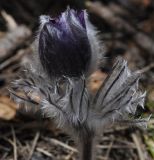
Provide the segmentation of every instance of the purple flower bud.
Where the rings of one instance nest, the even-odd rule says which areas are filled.
[[[59,17],[53,19],[49,16],[42,16],[40,17],[42,25],[40,30],[39,39],[39,55],[40,61],[44,69],[50,77],[58,77],[63,75],[73,77],[77,77],[83,74],[88,72],[91,64],[92,52],[92,51],[87,32],[87,21],[86,23],[87,16],[85,11],[83,10],[79,12],[76,11],[72,9],[67,9],[66,11],[62,13]]]

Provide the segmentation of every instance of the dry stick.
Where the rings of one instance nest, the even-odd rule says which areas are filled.
[[[2,148],[5,152],[9,152],[10,150],[10,148],[8,148],[2,145],[0,145],[0,150],[2,150]]]
[[[55,160],[56,159],[54,155],[53,155],[47,151],[41,148],[37,147],[36,150],[41,153],[49,157],[50,157]]]
[[[97,156],[97,159],[102,160],[109,160],[105,158],[107,157]]]
[[[152,63],[147,66],[137,71],[140,73],[144,73],[147,72],[153,68],[154,68],[154,63]]]
[[[74,153],[72,150],[71,153],[68,154],[64,159],[64,160],[68,160],[71,159]]]
[[[13,63],[20,60],[25,54],[30,53],[31,49],[29,48],[25,49],[19,50],[17,54],[10,58],[6,60],[0,64],[0,71],[1,71],[8,66]]]
[[[16,49],[23,44],[26,40],[30,38],[31,35],[31,31],[25,26],[19,26],[14,29],[8,32],[4,37],[0,39],[0,61],[3,61],[13,53],[15,49]]]
[[[8,154],[8,152],[4,153],[4,154],[1,158],[1,160],[6,160],[6,158]]]
[[[138,138],[135,134],[132,134],[132,137],[135,144],[136,145],[139,157],[140,160],[145,160],[142,149],[141,150],[141,145]]]
[[[78,150],[60,141],[56,139],[51,138],[51,139],[44,138],[44,140],[50,141],[51,143],[55,145],[59,145],[75,153],[78,153]],[[86,147],[90,147],[88,146],[83,146]],[[85,149],[84,147],[83,149]],[[83,154],[82,156],[84,156]]]
[[[3,17],[7,23],[7,28],[10,30],[12,30],[16,28],[17,26],[17,24],[12,16],[8,14],[3,10],[2,9],[1,13]]]
[[[122,140],[124,139],[119,139],[115,137],[113,140],[116,142],[121,143],[128,146],[134,146],[134,143],[128,141]]]
[[[44,138],[44,140],[46,140],[50,142],[55,145],[59,145],[63,147],[76,153],[78,152],[77,149],[74,148],[56,139],[51,138],[51,139]]]
[[[36,129],[40,128],[40,124],[39,124],[36,122],[32,122],[25,124],[21,127],[16,130],[16,133],[18,133],[25,129]],[[5,136],[0,135],[0,140],[1,138],[7,140],[8,141],[6,137],[8,137],[12,134],[9,132],[5,134]],[[9,140],[9,142],[10,142],[10,141]]]
[[[115,15],[124,16],[129,16],[130,14],[128,11],[115,3],[110,3],[109,6],[110,10],[114,12],[115,13],[117,14]]]
[[[17,150],[16,139],[15,132],[13,126],[11,127],[13,139],[13,148],[14,156],[14,160],[17,160]]]
[[[104,133],[111,133],[117,131],[122,131],[128,129],[128,126],[123,126],[121,127],[117,126],[119,127],[111,128],[109,129],[104,131]]]
[[[128,148],[132,149],[136,149],[136,146],[128,145],[129,146],[121,145],[112,145],[112,149],[121,149],[119,148],[124,149],[130,149]],[[110,145],[97,145],[96,147],[99,149],[106,149],[110,148]]]
[[[78,152],[77,149],[74,148],[56,139],[52,138],[43,138],[44,140],[50,142],[55,145],[60,145],[60,146],[65,148],[76,153]],[[112,148],[115,149],[121,149],[119,148],[128,149],[129,148],[136,149],[136,146],[130,145],[124,146],[126,145],[112,145]],[[110,148],[110,145],[97,145],[96,147],[99,149],[106,149]]]
[[[17,160],[17,149],[16,142],[16,138],[15,134],[14,129],[15,128],[11,127],[12,131],[10,135],[12,134],[13,138],[13,142],[11,139],[9,139],[4,136],[3,137],[4,140],[8,142],[13,146],[14,156],[14,160]]]
[[[110,9],[102,4],[99,3],[87,2],[86,5],[89,10],[90,11],[95,14],[102,18],[108,23],[115,28],[119,30],[124,30],[129,33],[134,34],[133,38],[136,43],[137,44],[142,48],[148,51],[148,53],[152,54],[153,56],[154,52],[154,41],[149,37],[141,32],[136,31],[136,29],[126,21],[119,17],[115,15],[115,13]]]
[[[37,132],[33,141],[32,148],[31,148],[29,156],[27,160],[30,160],[32,156],[34,151],[37,144],[37,142],[40,136],[40,132]]]
[[[109,147],[107,151],[105,156],[106,160],[110,159],[109,158],[109,155],[113,145],[114,140],[112,140],[109,145]]]

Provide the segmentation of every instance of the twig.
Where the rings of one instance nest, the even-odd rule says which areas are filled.
[[[73,157],[74,152],[70,152],[72,153],[68,153],[70,154],[68,155],[64,158],[64,160],[68,160],[71,159],[72,155]]]
[[[123,149],[128,149],[129,148],[136,149],[136,147],[131,145],[126,146],[124,145],[112,145],[112,149],[118,149],[122,148]],[[97,145],[96,147],[100,149],[106,149],[110,148],[110,145]]]
[[[113,140],[112,140],[109,145],[109,147],[107,151],[105,156],[106,160],[108,160],[110,152],[112,148],[113,144]]]
[[[11,149],[4,146],[0,145],[0,150],[4,150],[5,152],[9,152],[10,150]]]
[[[53,144],[62,146],[63,147],[76,153],[78,152],[77,149],[74,148],[56,139],[51,138],[51,139],[44,138],[44,140],[49,141]]]
[[[41,125],[34,121],[34,122],[27,123],[23,125],[23,123],[20,124],[21,127],[16,130],[16,133],[20,133],[21,132],[25,129],[39,129]],[[3,139],[8,141],[9,140],[5,137],[8,137],[12,134],[9,132],[4,135],[6,136],[2,135],[4,136],[0,135],[0,140],[2,138]],[[5,124],[6,126],[6,123]],[[8,125],[9,125],[9,124],[8,123]],[[10,143],[10,140],[9,141]]]
[[[18,53],[14,56],[4,61],[4,62],[0,64],[0,71],[1,71],[8,66],[13,63],[20,60],[22,56],[23,57],[25,54],[30,53],[31,49],[30,51],[30,48],[26,48],[28,49],[23,49],[18,51]]]
[[[34,151],[37,144],[38,138],[39,140],[40,132],[37,132],[33,141],[32,147],[28,158],[26,159],[29,160],[30,160],[32,156]]]
[[[13,139],[13,148],[14,156],[14,160],[17,160],[17,150],[16,139],[15,132],[13,126],[11,127]]]
[[[111,133],[115,131],[120,131],[128,129],[128,126],[124,126],[126,127],[117,127],[110,129],[105,130],[104,133]]]
[[[1,62],[10,56],[15,50],[16,49],[23,44],[26,40],[30,38],[31,34],[31,31],[25,26],[19,26],[17,27],[13,30],[9,31],[4,37],[0,39],[0,62]]]
[[[7,28],[10,30],[14,30],[17,26],[17,24],[12,16],[8,14],[3,10],[2,9],[1,13],[3,17],[7,23]]]
[[[139,158],[141,160],[145,160],[142,149],[141,150],[141,145],[138,138],[135,134],[132,134],[132,138],[136,146],[138,152]]]
[[[116,15],[123,16],[129,16],[129,12],[125,9],[123,8],[119,5],[115,3],[111,3],[110,2],[109,7]]]
[[[8,152],[4,153],[4,154],[1,158],[1,160],[6,160],[6,158],[8,154]]]
[[[144,73],[152,69],[153,67],[154,69],[154,63],[152,63],[147,66],[139,70],[138,71],[138,72],[143,74]]]
[[[47,151],[41,148],[37,147],[36,150],[41,153],[49,157],[50,157],[55,160],[56,159],[54,155],[53,155]]]

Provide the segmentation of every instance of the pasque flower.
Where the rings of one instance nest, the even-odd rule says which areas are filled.
[[[138,88],[139,73],[133,73],[128,69],[126,61],[119,57],[112,70],[112,71],[108,76],[96,94],[96,95],[91,94],[87,87],[87,77],[97,65],[99,58],[99,43],[96,37],[96,33],[93,26],[89,22],[85,11],[78,12],[70,9],[68,9],[58,17],[54,19],[49,16],[41,16],[41,24],[38,37],[38,52],[36,58],[25,73],[25,77],[13,82],[11,93],[18,102],[18,103],[27,105],[33,110],[36,108],[41,111],[43,116],[53,119],[58,126],[71,134],[78,143],[81,153],[81,160],[90,160],[93,158],[92,151],[93,143],[95,136],[101,133],[104,129],[112,126],[118,124],[145,126],[148,119],[135,119],[136,110],[138,106],[144,107],[144,101],[145,93],[140,92]],[[37,68],[43,68],[40,70]],[[17,94],[22,92],[22,94]]]
[[[91,38],[93,38],[92,33],[88,33],[91,32],[91,27],[88,21],[87,20],[87,15],[85,11],[83,10],[79,12],[69,8],[64,12],[57,18],[52,18],[49,16],[41,16],[40,19],[41,24],[39,36],[38,34],[38,49],[40,61],[43,67],[47,73],[50,77],[57,77],[62,75],[74,77],[79,76],[87,72],[89,72],[90,66],[94,65],[91,58],[95,56],[95,57],[98,56],[97,53],[93,53],[93,47],[90,43]]]

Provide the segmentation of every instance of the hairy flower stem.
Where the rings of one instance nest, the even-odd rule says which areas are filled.
[[[94,140],[94,136],[93,134],[85,133],[81,135],[79,139],[80,144],[79,145],[80,156],[80,160],[93,160],[93,150]]]

